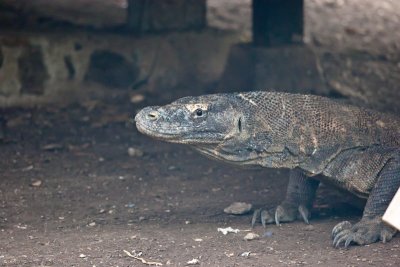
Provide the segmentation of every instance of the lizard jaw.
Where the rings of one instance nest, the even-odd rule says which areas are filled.
[[[206,139],[202,140],[198,138],[193,138],[187,137],[183,134],[185,131],[184,127],[169,127],[174,129],[169,131],[164,130],[159,127],[154,127],[152,124],[148,125],[148,121],[143,118],[143,115],[140,111],[135,117],[136,127],[141,134],[147,135],[153,138],[164,141],[173,143],[188,144],[193,144],[194,140],[196,144],[217,144],[222,141],[218,139],[211,141]],[[182,130],[177,131],[180,128]]]

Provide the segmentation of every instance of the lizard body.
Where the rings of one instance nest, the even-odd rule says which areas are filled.
[[[344,243],[346,247],[351,243],[363,245],[381,240],[385,242],[391,239],[397,231],[382,222],[381,217],[400,184],[400,119],[395,116],[345,104],[326,98],[317,96],[272,92],[248,92],[244,93],[206,95],[197,97],[185,97],[165,106],[144,108],[135,118],[137,127],[142,133],[166,141],[190,145],[203,154],[219,160],[240,165],[254,165],[271,168],[292,168],[286,198],[274,211],[258,210],[253,215],[253,224],[260,218],[264,226],[266,223],[292,221],[301,217],[307,224],[313,199],[320,180],[329,182],[368,200],[361,221],[352,226],[348,221],[338,224],[333,230],[334,246]]]

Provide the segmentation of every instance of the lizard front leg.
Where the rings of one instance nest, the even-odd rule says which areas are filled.
[[[261,222],[264,227],[269,223],[275,223],[278,225],[282,222],[290,222],[300,218],[309,224],[310,210],[315,197],[316,190],[319,184],[319,181],[308,177],[299,169],[293,169],[290,173],[289,182],[285,199],[275,210],[265,210],[259,209],[254,212],[252,220],[252,227],[261,217]]]
[[[342,244],[346,247],[353,243],[360,245],[364,245],[376,242],[380,240],[384,242],[390,241],[397,231],[382,221],[382,217],[394,195],[400,186],[400,157],[396,157],[388,161],[379,174],[378,179],[370,194],[363,213],[362,219],[357,223],[353,225],[347,221],[341,222],[334,227],[332,232],[333,244],[336,248]]]

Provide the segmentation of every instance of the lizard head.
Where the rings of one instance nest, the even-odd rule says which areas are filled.
[[[285,146],[284,139],[279,137],[284,130],[272,130],[273,124],[269,125],[267,120],[278,121],[278,125],[287,125],[281,122],[280,109],[276,105],[266,106],[259,106],[257,95],[238,93],[240,94],[218,94],[195,97],[184,97],[168,105],[148,107],[141,110],[135,117],[137,129],[141,132],[151,137],[169,142],[186,144],[190,145],[203,154],[212,158],[241,165],[260,165],[270,167],[288,167],[291,162],[289,158],[290,154]],[[278,133],[278,138],[274,137],[274,132]]]
[[[147,107],[143,109],[137,114],[135,118],[137,129],[142,133],[150,136],[154,138],[170,142],[187,144],[192,145],[205,145],[218,144],[237,131],[240,123],[235,115],[235,110],[232,105],[229,95],[208,95],[196,97],[185,97],[164,106],[157,106]]]

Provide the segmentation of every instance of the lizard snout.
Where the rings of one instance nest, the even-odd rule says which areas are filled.
[[[155,107],[147,107],[143,109],[135,116],[135,120],[136,122],[141,121],[143,122],[148,121],[155,121],[159,119],[160,118],[160,114],[159,111],[157,111]]]

